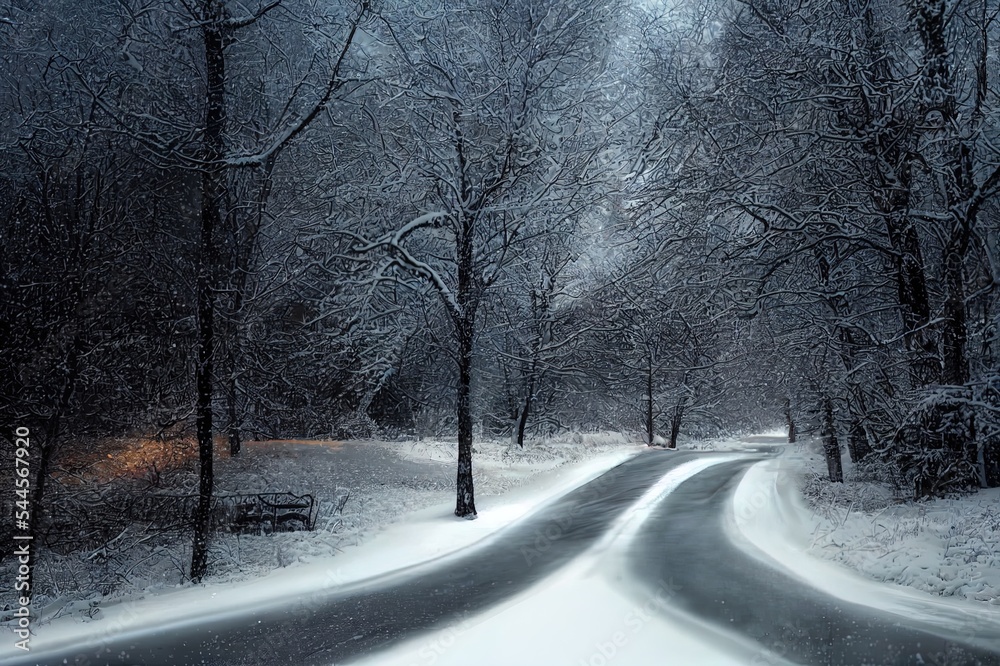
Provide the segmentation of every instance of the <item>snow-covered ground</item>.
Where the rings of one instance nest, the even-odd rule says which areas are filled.
[[[1000,627],[1000,534],[998,530],[998,492],[990,489],[964,498],[899,502],[882,486],[858,480],[848,464],[846,484],[830,484],[821,477],[826,463],[813,441],[789,446],[782,456],[753,466],[743,479],[734,498],[732,534],[782,566],[802,580],[839,597],[912,617],[920,616],[939,623],[949,621],[966,631],[972,626]]]
[[[810,504],[818,516],[811,547],[812,551],[863,572],[873,578],[903,584],[938,596],[953,596],[1000,606],[1000,488],[984,489],[970,497],[936,499],[914,503],[897,503],[881,488],[862,482],[842,487],[831,487],[818,477],[808,477],[805,482]]]
[[[362,442],[349,444],[363,452],[361,467],[344,476],[341,442],[288,442],[249,447],[242,458],[220,466],[220,486],[315,492],[319,497],[339,497],[348,491],[352,494],[340,514],[322,513],[316,531],[239,537],[237,555],[222,561],[217,558],[204,584],[154,584],[143,589],[136,583],[113,595],[53,599],[44,616],[35,622],[34,649],[91,641],[126,632],[161,631],[172,623],[192,622],[207,614],[216,616],[281,599],[302,603],[321,596],[468,547],[543,504],[588,481],[644,449],[620,434],[570,435],[520,449],[496,441],[476,444],[477,521],[459,521],[452,516],[454,466],[449,463],[455,443],[439,442],[406,443]],[[235,535],[219,535],[212,553],[232,546]],[[168,556],[181,562],[187,545],[180,544]],[[361,485],[351,487],[341,485],[345,478]],[[151,577],[136,573],[137,580],[146,581]],[[0,662],[6,648],[0,645]]]
[[[33,649],[99,642],[109,636],[165,630],[210,615],[217,617],[270,603],[308,604],[378,577],[404,576],[407,567],[473,547],[503,527],[643,450],[620,435],[574,435],[532,444],[523,450],[498,442],[476,443],[477,521],[459,521],[451,514],[455,445],[450,442],[288,442],[248,447],[247,455],[220,467],[221,483],[252,490],[309,490],[325,498],[351,494],[341,513],[324,513],[316,531],[240,538],[239,556],[217,562],[203,585],[158,584],[112,596],[78,600],[56,599],[45,620],[34,624]],[[836,487],[815,478],[825,464],[813,442],[785,447],[781,455],[750,467],[736,491],[730,523],[733,538],[755,556],[780,564],[792,575],[835,596],[891,612],[947,624],[962,631],[995,635],[1000,625],[1000,608],[994,605],[1000,591],[995,493],[909,504],[899,503],[876,485],[855,481]],[[470,654],[490,656],[483,664],[524,663],[526,658],[569,664],[658,663],[666,637],[676,663],[722,664],[745,663],[753,648],[735,639],[720,642],[719,633],[670,610],[671,589],[634,591],[622,587],[609,550],[625,548],[654,504],[685,478],[725,457],[684,463],[632,507],[600,543],[550,580],[488,611],[402,643],[377,661],[389,665],[465,663]],[[767,436],[680,444],[681,448],[735,450],[771,445]],[[171,557],[184,557],[183,543]],[[0,662],[10,648],[0,644]],[[342,470],[348,458],[357,464]]]

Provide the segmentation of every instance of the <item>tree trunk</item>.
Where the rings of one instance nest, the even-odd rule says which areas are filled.
[[[896,287],[897,303],[903,330],[903,340],[908,358],[911,386],[920,387],[936,381],[939,371],[935,336],[930,327],[931,312],[920,240],[910,215],[914,134],[912,128],[906,121],[899,119],[893,107],[899,103],[890,96],[870,96],[865,121],[869,128],[868,152],[873,158],[871,196],[884,221],[893,259],[892,276]],[[863,77],[858,83],[865,88],[890,90],[896,76],[885,40],[885,32],[877,25],[871,6],[866,6],[862,14],[859,35],[865,45],[870,67],[857,70]]]
[[[668,445],[670,449],[677,449],[677,441],[683,416],[684,408],[681,404],[674,407],[674,408],[670,424],[670,436]]]
[[[792,413],[790,399],[786,399],[784,410],[787,427],[787,439],[788,443],[796,443],[797,436],[796,425]]]
[[[908,194],[898,193],[885,202],[888,237],[894,252],[894,274],[897,290],[897,296],[903,327],[903,342],[909,358],[911,387],[919,388],[938,381],[940,370],[936,338],[930,324],[931,313],[921,248],[915,228],[906,211]]]
[[[985,481],[986,487],[1000,487],[1000,435],[992,435],[984,441],[982,445],[983,449],[982,453],[983,463],[983,474]]]
[[[523,449],[527,422],[534,399],[536,383],[537,364],[533,359],[529,373],[526,398],[518,419],[517,430],[517,444]],[[538,353],[536,348],[533,353]]]
[[[646,423],[647,446],[652,446],[654,442],[654,413],[653,390],[653,374],[652,359],[650,358],[647,366],[646,389],[646,413],[645,417]]]
[[[851,423],[848,438],[848,450],[851,461],[855,463],[862,462],[872,453],[872,449],[868,441],[867,433],[859,420],[853,419]]]
[[[524,440],[527,423],[533,398],[530,392],[526,398],[518,419],[516,440],[519,447],[524,448]]]
[[[201,207],[200,252],[197,281],[197,306],[198,312],[196,386],[196,426],[200,465],[199,488],[191,566],[191,579],[198,583],[206,573],[212,497],[214,482],[213,459],[213,373],[215,294],[214,278],[217,256],[214,236],[221,222],[220,207],[223,198],[222,163],[225,122],[225,47],[223,30],[224,10],[216,0],[206,0],[202,5],[203,33],[207,79],[204,148],[205,163],[201,173]]]
[[[458,448],[457,489],[455,516],[470,518],[477,516],[474,500],[474,490],[472,464],[472,445],[473,441],[471,403],[471,389],[473,326],[471,322],[464,322],[459,332],[459,381],[457,401],[458,433]]]
[[[474,217],[463,213],[458,220],[460,232],[457,245],[457,301],[458,309],[454,323],[458,343],[459,382],[457,400],[458,434],[458,458],[456,488],[456,504],[455,515],[464,518],[475,518],[477,514],[474,501],[474,491],[472,457],[473,438],[471,405],[473,350],[475,331],[475,319],[478,302],[477,286],[474,271]],[[459,116],[456,108],[454,120],[456,131],[456,149],[460,158],[462,174],[465,172],[464,155],[464,143]]]
[[[961,387],[970,379],[966,353],[966,293],[964,266],[981,199],[975,178],[974,141],[962,135],[967,127],[979,132],[977,119],[981,114],[986,81],[981,78],[977,81],[980,87],[971,111],[962,110],[957,79],[951,61],[953,50],[949,44],[950,8],[945,2],[928,2],[914,4],[913,17],[924,51],[921,62],[925,112],[935,111],[941,115],[941,129],[930,130],[948,176],[943,181],[943,209],[949,216],[947,236],[942,258],[945,297],[941,327],[941,383]],[[972,415],[959,400],[935,406],[931,414],[934,434],[951,454],[950,466],[960,461],[968,471],[978,468],[978,452],[974,440],[974,424]],[[957,484],[972,486],[979,484],[978,474],[959,470]]]
[[[824,396],[822,403],[822,443],[828,467],[830,482],[843,482],[842,455],[836,434],[833,403],[829,396]]]
[[[962,255],[958,249],[948,248],[944,259],[946,296],[944,307],[944,320],[942,324],[942,350],[943,362],[942,383],[958,386],[965,384],[968,380],[968,366],[965,353],[967,333],[966,329],[965,290]]]

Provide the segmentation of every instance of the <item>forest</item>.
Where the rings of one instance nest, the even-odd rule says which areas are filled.
[[[831,483],[842,480],[843,451],[872,477],[916,498],[1000,485],[1000,297],[1000,122],[997,5],[987,0],[704,0],[686,3],[651,0],[8,0],[0,10],[0,406],[3,478],[12,478],[15,431],[31,430],[31,535],[43,545],[65,538],[66,506],[57,499],[69,462],[106,438],[140,436],[194,445],[199,470],[189,577],[199,581],[208,566],[214,459],[258,438],[449,438],[457,442],[456,516],[475,516],[473,447],[480,439],[508,439],[517,447],[562,431],[620,430],[647,444],[676,447],[678,439],[778,425],[822,440]]]

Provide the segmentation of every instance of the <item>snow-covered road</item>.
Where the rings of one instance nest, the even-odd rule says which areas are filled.
[[[507,524],[458,552],[352,584],[330,586],[320,578],[278,604],[243,609],[112,635],[90,645],[76,644],[6,662],[12,664],[86,664],[327,665],[355,662],[364,666],[554,664],[589,666],[668,664],[976,664],[1000,664],[1000,623],[943,622],[848,600],[794,570],[794,562],[781,561],[781,498],[764,492],[774,479],[758,472],[771,464],[767,442],[757,441],[758,451],[729,453],[647,450],[580,486],[566,480],[565,492],[540,507],[509,502],[483,514],[506,514]],[[774,541],[768,545],[766,522],[774,522]],[[475,526],[452,520],[447,529]],[[420,529],[408,532],[414,540],[422,538]]]
[[[372,652],[418,632],[465,619],[507,600],[542,581],[598,542],[624,513],[642,509],[633,505],[669,471],[686,461],[706,457],[712,454],[651,452],[616,467],[591,482],[565,494],[561,498],[463,552],[351,588],[308,596],[282,608],[264,608],[171,626],[169,632],[152,630],[120,637],[110,637],[86,655],[90,664],[331,664]],[[13,663],[72,663],[78,660],[79,648],[75,648]]]
[[[784,659],[799,664],[850,666],[862,664],[930,664],[971,665],[1000,663],[1000,626],[970,625],[959,626],[936,622],[933,618],[888,611],[832,595],[772,562],[749,553],[748,545],[733,539],[730,527],[734,520],[733,494],[751,463],[745,460],[720,464],[688,480],[669,495],[651,516],[629,554],[633,587],[641,592],[669,580],[677,589],[668,612],[681,618],[692,617],[719,628],[740,641],[759,645],[753,663],[780,663]]]

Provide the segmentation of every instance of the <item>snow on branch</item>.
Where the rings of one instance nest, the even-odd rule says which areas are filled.
[[[387,245],[402,267],[430,282],[438,292],[446,306],[451,317],[456,321],[461,320],[462,309],[452,291],[447,285],[440,273],[427,263],[419,260],[399,244],[389,241]]]
[[[397,265],[411,274],[424,280],[436,290],[444,303],[451,317],[456,321],[461,320],[462,308],[441,273],[428,263],[417,258],[403,246],[403,241],[411,234],[422,227],[437,227],[450,215],[445,212],[437,211],[418,216],[394,232],[374,241],[368,241],[354,247],[354,253],[365,254],[381,248],[388,250]]]
[[[249,167],[258,166],[276,158],[278,154],[312,123],[315,118],[324,110],[335,92],[355,79],[344,79],[340,77],[340,70],[354,41],[359,25],[369,10],[369,5],[363,2],[361,9],[351,25],[350,31],[332,68],[328,82],[321,96],[307,113],[276,136],[267,147],[255,154],[232,157],[224,161],[228,167]]]
[[[440,221],[448,217],[448,213],[438,211],[429,213],[419,216],[399,229],[393,236],[392,242],[397,245],[404,240],[409,234],[423,226],[433,226],[435,227],[440,225]]]
[[[230,18],[224,22],[225,27],[229,29],[239,29],[251,25],[271,11],[281,5],[281,0],[274,0],[273,2],[259,9],[251,15],[239,18]]]

